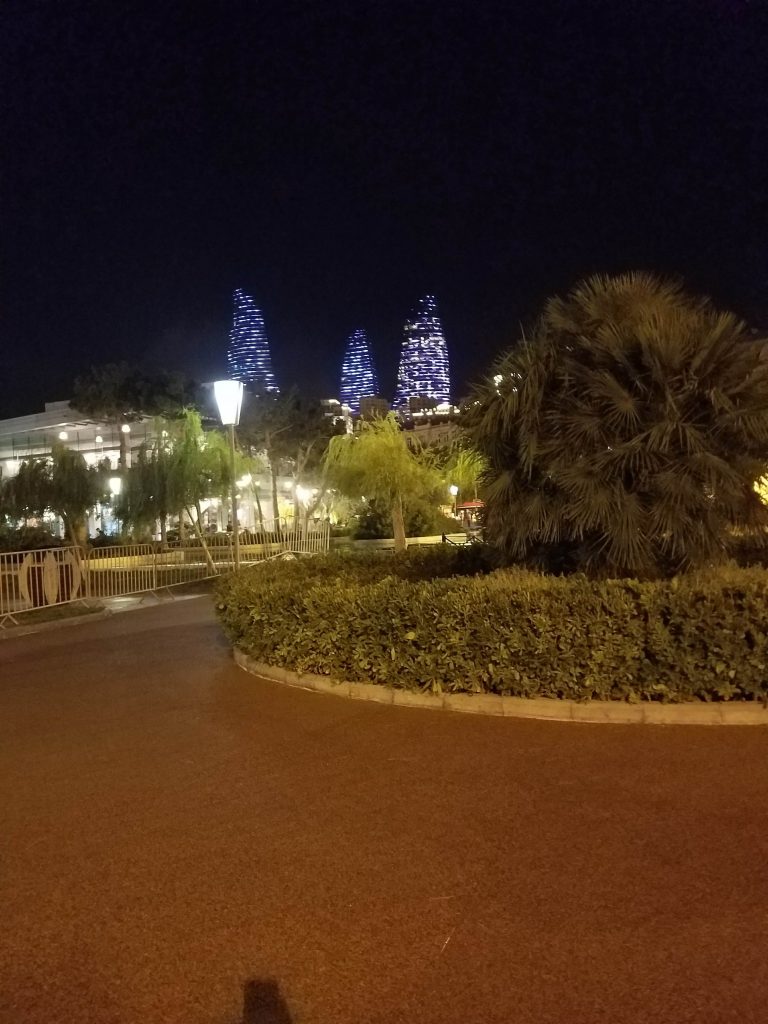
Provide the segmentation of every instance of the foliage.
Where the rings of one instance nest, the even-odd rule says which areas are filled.
[[[87,543],[86,523],[89,510],[103,497],[106,486],[105,467],[89,467],[80,454],[58,443],[53,447],[50,459],[28,459],[21,463],[17,476],[8,481],[9,503],[17,518],[39,517],[49,510],[62,517],[67,536],[72,543],[83,544]]]
[[[462,438],[461,442],[452,446],[443,465],[443,475],[447,485],[455,485],[458,489],[457,500],[474,500],[478,498],[481,482],[489,468],[487,459],[474,447]]]
[[[358,433],[331,438],[324,461],[326,476],[330,485],[353,498],[365,497],[382,505],[390,510],[396,550],[405,550],[405,510],[412,504],[435,499],[443,488],[438,471],[409,446],[394,417],[391,413],[386,418],[360,422]]]
[[[343,425],[332,422],[319,401],[301,395],[295,388],[283,395],[249,396],[244,407],[237,433],[241,443],[253,450],[266,453],[272,478],[274,511],[277,516],[277,477],[286,467],[293,477],[294,489],[301,487],[318,490],[316,496],[302,512],[307,517],[313,515],[325,496],[320,465],[329,440],[343,429]],[[294,503],[297,519],[302,511],[296,498]]]
[[[128,422],[147,416],[176,417],[194,403],[195,387],[184,375],[164,373],[151,373],[126,363],[114,363],[91,368],[88,373],[76,379],[73,389],[72,407],[81,412],[108,420]]]
[[[457,524],[455,519],[445,516],[434,504],[424,501],[413,501],[404,509],[404,524],[407,537],[438,536],[444,533],[457,533]],[[379,502],[372,500],[360,505],[355,517],[352,537],[360,540],[393,538],[392,519],[388,509]]]
[[[49,530],[41,527],[35,527],[23,526],[16,528],[8,526],[0,526],[0,552],[29,551],[61,546],[61,540],[53,536]]]
[[[600,574],[665,575],[683,568],[705,566],[726,557],[728,531],[735,525],[752,531],[768,523],[768,511],[752,489],[768,462],[768,368],[764,342],[756,342],[735,315],[717,312],[707,300],[689,297],[678,285],[635,272],[614,278],[592,277],[564,297],[550,300],[532,334],[505,355],[476,393],[469,419],[470,438],[490,463],[484,491],[487,537],[507,561],[537,560],[549,568],[580,568]]]
[[[358,558],[337,555],[311,560],[258,566],[218,582],[218,614],[231,641],[261,662],[338,678],[430,691],[476,691],[555,698],[669,701],[767,699],[768,637],[763,627],[768,613],[768,578],[763,570],[723,569],[666,580],[640,582],[630,579],[593,581],[581,574],[554,578],[515,568],[471,577],[454,574],[483,568],[484,550],[469,547],[396,556]]]
[[[147,416],[170,418],[181,416],[184,409],[193,405],[195,398],[195,386],[183,375],[163,373],[151,373],[125,363],[115,363],[91,368],[87,374],[77,378],[74,384],[71,406],[78,411],[119,426]],[[121,430],[120,437],[120,465],[126,466],[127,438]]]

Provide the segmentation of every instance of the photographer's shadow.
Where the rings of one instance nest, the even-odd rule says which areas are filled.
[[[244,984],[243,1012],[242,1024],[292,1024],[292,1018],[287,1005],[280,992],[279,986],[274,979],[251,979]]]

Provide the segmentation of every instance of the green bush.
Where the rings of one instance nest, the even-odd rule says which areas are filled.
[[[23,526],[18,528],[2,525],[0,529],[0,552],[6,552],[36,550],[61,546],[61,540],[53,536],[50,531],[42,527],[35,527]]]
[[[404,524],[407,537],[439,536],[443,533],[453,533],[460,532],[460,526],[456,520],[443,514],[439,509],[425,501],[412,501],[404,511]],[[393,528],[390,510],[378,502],[371,500],[359,508],[353,520],[352,538],[358,540],[393,538]]]
[[[707,700],[766,700],[768,647],[764,626],[768,613],[768,577],[762,569],[728,569],[658,581],[590,580],[583,576],[549,577],[518,569],[466,576],[486,568],[483,548],[434,549],[399,555],[333,556],[311,560],[256,566],[218,584],[218,611],[227,634],[235,645],[261,662],[342,679],[433,691],[471,691],[558,698],[674,701]]]

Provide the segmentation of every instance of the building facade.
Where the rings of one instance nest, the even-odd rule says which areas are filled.
[[[251,296],[247,295],[241,288],[234,291],[234,314],[227,356],[229,369],[232,379],[240,381],[255,393],[275,394],[279,393],[273,368],[263,315]]]
[[[434,296],[426,295],[419,302],[413,316],[405,324],[394,405],[397,410],[410,409],[414,401],[423,404],[426,400],[436,407],[450,405],[450,380],[448,352]]]

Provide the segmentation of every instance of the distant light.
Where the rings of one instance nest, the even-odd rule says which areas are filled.
[[[302,504],[306,504],[312,496],[312,492],[311,490],[300,485],[295,488],[296,499]]]
[[[109,483],[110,491],[113,497],[117,496],[121,493],[122,485],[122,478],[118,477],[113,477],[109,479]]]
[[[240,289],[234,291],[234,315],[227,357],[229,369],[233,377],[250,385],[255,385],[259,392],[277,395],[279,391],[273,369],[263,315],[256,306],[253,298]]]
[[[20,467],[20,461],[17,459],[8,459],[6,462],[6,467],[10,475],[15,475],[18,471]]]
[[[357,329],[347,339],[342,365],[340,387],[339,391],[341,402],[330,400],[329,404],[340,405],[355,413],[359,412],[361,399],[372,398],[378,394],[378,385],[370,345],[365,330]]]
[[[125,434],[126,434],[130,433],[131,429],[129,424],[126,423],[121,426],[121,432]]]
[[[251,474],[246,474],[237,481],[237,485],[242,488],[247,486],[251,484],[252,480]]]
[[[96,435],[95,439],[95,443],[99,444],[103,444],[103,437],[100,435]]]
[[[59,432],[58,437],[59,440],[64,441],[68,440],[69,435],[67,431],[61,431]]]
[[[452,484],[449,487],[449,491],[451,495],[455,498],[459,491],[458,485]]]
[[[448,351],[434,296],[426,295],[419,302],[415,314],[406,322],[398,372],[396,394],[394,404],[395,408],[409,410],[409,399],[427,397],[441,405],[450,404],[450,381]]]
[[[214,382],[214,393],[222,426],[237,425],[239,421],[243,392],[243,382],[235,380],[222,380]]]

